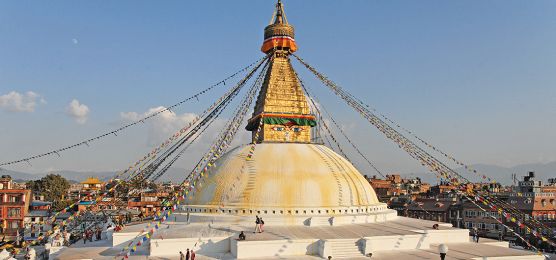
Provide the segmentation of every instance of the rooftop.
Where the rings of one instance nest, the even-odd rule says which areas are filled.
[[[98,178],[94,177],[90,177],[88,178],[84,181],[81,182],[81,184],[102,184],[102,183]]]

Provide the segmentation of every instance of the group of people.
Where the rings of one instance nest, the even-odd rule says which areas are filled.
[[[258,233],[256,232],[260,233],[264,232],[264,222],[262,218],[257,215],[256,217],[255,224],[256,222],[255,232],[252,233]]]
[[[263,219],[257,215],[256,216],[255,224],[256,224],[254,233],[260,233],[264,232],[264,225],[265,223]],[[242,240],[246,240],[246,236],[244,232],[242,230],[239,235],[237,240],[244,241]]]
[[[97,241],[102,239],[102,230],[101,228],[97,226],[93,231],[93,229],[89,229],[85,230],[82,234],[83,243],[86,244],[87,240],[90,242],[93,242],[93,236],[95,236],[96,240]]]
[[[196,256],[194,251],[187,248],[186,254],[184,255],[185,254],[181,251],[179,252],[180,254],[180,260],[195,260],[195,258]]]

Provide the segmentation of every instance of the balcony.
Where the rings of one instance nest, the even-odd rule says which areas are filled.
[[[146,206],[156,207],[160,206],[160,201],[137,201],[139,202],[132,201],[128,201],[128,207],[148,207]]]
[[[25,206],[25,202],[23,201],[17,201],[13,202],[14,201],[10,202],[0,202],[0,206]]]

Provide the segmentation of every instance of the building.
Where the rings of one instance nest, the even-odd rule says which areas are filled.
[[[36,238],[43,234],[53,227],[49,224],[45,223],[52,215],[52,211],[51,207],[53,202],[48,202],[35,200],[30,202],[28,213],[26,214],[24,219],[25,231],[25,237],[31,239]]]
[[[457,187],[448,183],[442,182],[440,184],[432,186],[430,189],[430,195],[434,197],[435,196],[439,196],[443,194],[451,192],[452,190],[456,190],[457,188]]]
[[[94,177],[90,177],[83,181],[81,183],[83,192],[90,191],[88,192],[94,191],[98,191],[102,189],[102,184],[103,184],[98,178]]]
[[[405,213],[407,217],[422,219],[447,223],[451,223],[455,227],[462,228],[463,219],[462,214],[463,210],[461,202],[455,197],[451,198],[445,199],[429,199],[419,198],[408,204]]]
[[[398,174],[385,175],[386,179],[378,179],[376,175],[369,179],[369,182],[375,191],[381,202],[387,202],[391,200],[391,198],[406,195],[415,195],[424,194],[429,192],[431,186],[427,183],[423,183],[420,178],[408,178],[410,179],[403,178]]]
[[[463,220],[465,228],[472,230],[476,230],[480,236],[485,237],[497,238],[501,232],[504,236],[507,233],[504,227],[500,223],[499,225],[498,221],[506,222],[503,216],[496,211],[486,207],[479,208],[473,203],[469,201],[465,201],[463,204]],[[494,216],[497,220],[493,219]]]
[[[551,184],[545,185],[542,181],[535,178],[534,172],[529,172],[510,192],[505,191],[495,194],[498,199],[506,202],[511,205],[524,214],[525,218],[521,217],[517,219],[521,222],[527,222],[531,217],[556,233],[556,193],[552,192]],[[515,239],[512,234],[507,231],[498,221],[516,230],[521,235],[525,237],[530,237],[529,231],[519,226],[508,218],[502,215],[498,212],[487,207],[479,207],[468,201],[464,203],[464,223],[467,228],[477,230],[481,236],[497,238],[501,234],[507,239]],[[502,187],[498,186],[476,186],[483,189],[487,188],[495,190],[502,191]]]
[[[142,212],[145,216],[150,216],[155,212],[159,211],[162,205],[162,201],[169,197],[169,193],[165,192],[159,192],[153,190],[149,191],[139,192],[139,194],[130,198],[127,203],[127,209],[134,209],[138,211],[138,212]]]
[[[95,200],[97,194],[101,191],[103,183],[97,178],[93,177],[89,177],[84,181],[81,182],[81,189],[79,192],[79,196],[78,211],[94,210],[98,209],[97,204]]]
[[[8,238],[14,238],[20,229],[24,228],[24,219],[28,212],[29,205],[31,200],[31,191],[20,187],[14,187],[11,176],[7,175],[2,175],[0,178],[0,220],[3,232]]]
[[[516,208],[528,216],[540,222],[544,225],[556,232],[556,192],[554,192],[554,179],[550,180],[547,186],[540,180],[536,180],[534,172],[529,172],[528,175],[524,176],[522,181],[518,181],[518,185],[515,189],[515,192],[511,193],[506,201],[515,206]],[[523,234],[528,235],[525,229],[516,228]]]

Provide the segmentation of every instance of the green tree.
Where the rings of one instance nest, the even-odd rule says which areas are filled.
[[[54,202],[59,201],[64,199],[64,195],[66,194],[70,187],[69,181],[58,174],[49,174],[39,180],[27,182],[27,187],[32,190],[44,196],[45,200]]]

